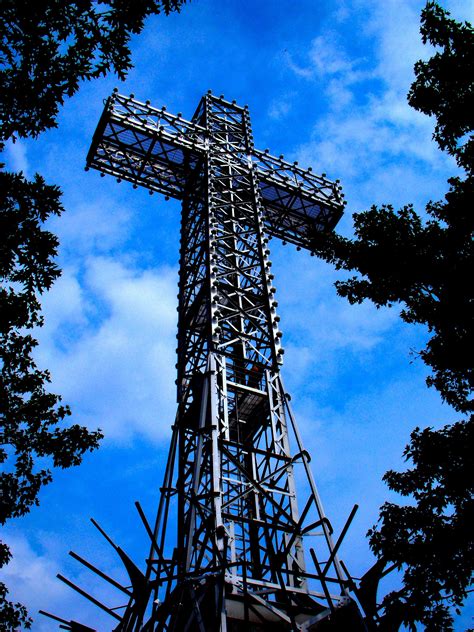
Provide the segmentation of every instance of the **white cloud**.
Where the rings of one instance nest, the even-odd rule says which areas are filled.
[[[26,142],[22,140],[17,140],[14,142],[10,140],[5,145],[5,152],[6,150],[5,161],[8,168],[17,171],[22,171],[26,177],[29,173],[29,164],[27,154]]]
[[[75,421],[94,427],[101,427],[109,439],[122,441],[141,435],[155,441],[167,436],[174,414],[175,387],[174,380],[176,318],[176,273],[173,269],[140,270],[106,257],[92,257],[86,260],[83,274],[68,268],[63,277],[44,298],[45,328],[40,332],[39,363],[49,368],[53,376],[53,387],[72,405]]]
[[[421,204],[444,193],[446,173],[455,169],[454,163],[439,151],[432,139],[433,121],[410,107],[405,97],[414,78],[413,67],[417,60],[430,54],[430,49],[423,45],[419,33],[419,14],[421,7],[418,2],[392,0],[381,5],[370,0],[363,0],[346,8],[344,20],[351,28],[346,30],[344,36],[328,28],[311,42],[304,65],[296,65],[291,58],[287,63],[296,74],[314,83],[323,93],[328,101],[327,114],[315,122],[311,140],[298,148],[295,155],[302,164],[312,164],[319,170],[328,172],[332,178],[341,177],[351,209],[357,210],[373,203],[391,202],[400,205],[410,202]],[[349,51],[363,49],[364,53],[355,58]],[[434,177],[439,184],[433,186]]]
[[[56,281],[52,290],[45,294],[42,299],[43,308],[47,311],[47,331],[52,332],[57,332],[62,325],[67,322],[68,328],[72,326],[77,327],[81,325],[85,325],[87,321],[86,311],[87,307],[84,296],[84,292],[75,274],[73,269],[67,267],[62,270],[62,274]]]
[[[357,80],[360,74],[355,71],[358,65],[358,60],[350,59],[342,47],[337,34],[333,31],[326,31],[324,36],[319,36],[313,39],[309,53],[309,58],[311,62],[311,70],[314,75],[320,77],[325,77],[333,75],[338,75],[344,78],[345,83],[351,83]]]
[[[370,78],[373,71],[366,68],[365,59],[352,59],[345,50],[340,37],[337,32],[328,29],[324,31],[324,35],[318,36],[312,40],[307,56],[308,65],[304,66],[298,65],[288,53],[286,57],[286,63],[293,72],[304,79],[321,82],[324,86],[324,90],[331,103],[332,110],[343,108],[353,101],[352,86]]]
[[[48,595],[61,596],[66,590],[63,586],[56,581],[55,576],[57,571],[54,560],[47,555],[39,555],[34,552],[30,545],[24,537],[10,534],[8,538],[8,544],[12,553],[12,560],[3,570],[6,582],[16,578],[16,593],[10,596],[11,599],[26,600],[32,592],[32,588],[37,582],[37,578],[41,576],[41,584],[44,595]]]
[[[284,119],[289,113],[291,111],[293,98],[296,96],[293,92],[289,94],[283,95],[277,99],[272,100],[270,104],[268,112],[268,116],[272,119],[278,121]]]
[[[85,599],[56,577],[57,572],[65,576],[107,605],[115,606],[117,602],[117,591],[75,561],[62,559],[69,545],[67,534],[61,534],[50,532],[40,534],[31,541],[10,529],[8,533],[8,541],[13,557],[9,564],[2,570],[3,578],[9,589],[9,600],[26,605],[29,615],[33,620],[33,631],[38,632],[50,632],[58,627],[58,623],[38,613],[40,609],[69,621],[73,620],[102,629],[111,629],[112,618],[97,608],[88,605]],[[116,566],[114,558],[109,555],[105,555],[96,546],[94,563],[99,565],[101,569],[115,578],[122,579],[123,573],[120,566]]]
[[[350,305],[347,300],[337,296],[333,281],[342,277],[342,272],[336,272],[333,267],[318,259],[310,257],[308,253],[297,252],[293,247],[283,250],[285,257],[279,256],[275,264],[275,272],[279,289],[278,296],[283,296],[283,307],[286,313],[284,320],[289,319],[288,324],[282,323],[282,327],[291,331],[292,339],[305,342],[305,346],[320,350],[321,355],[330,355],[340,349],[349,348],[355,352],[373,348],[398,319],[397,310],[377,309],[370,303],[366,302],[360,305]]]
[[[427,49],[422,43],[419,32],[420,14],[422,3],[405,0],[389,0],[382,5],[372,0],[368,0],[362,3],[368,8],[364,21],[364,31],[370,37],[374,38],[376,47],[376,72],[386,83],[391,89],[396,91],[401,97],[405,96],[406,91],[412,80],[414,63],[419,59],[427,56]]]
[[[115,198],[112,202],[105,194],[101,196],[94,195],[93,199],[76,205],[67,205],[67,210],[58,218],[53,216],[47,226],[60,238],[61,246],[66,255],[75,257],[89,253],[104,253],[109,251],[113,248],[122,245],[128,237],[132,218],[129,210],[117,205]]]
[[[8,534],[8,544],[12,553],[12,561],[1,571],[5,582],[10,589],[8,597],[11,601],[27,604],[29,615],[36,620],[37,611],[43,607],[45,603],[58,603],[67,598],[67,587],[56,579],[57,568],[56,561],[48,556],[36,554],[24,536]],[[48,628],[39,621],[38,627],[35,620],[35,630],[47,630]]]

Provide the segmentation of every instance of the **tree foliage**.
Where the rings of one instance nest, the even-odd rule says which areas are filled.
[[[402,588],[386,596],[384,605],[390,619],[403,621],[415,630],[414,622],[421,622],[427,630],[452,630],[452,617],[449,611],[449,604],[459,612],[472,579],[474,552],[474,543],[472,531],[474,507],[473,501],[474,479],[472,472],[472,446],[474,442],[474,423],[461,421],[436,431],[430,428],[413,430],[411,440],[404,453],[406,459],[412,461],[413,467],[405,472],[388,471],[384,477],[390,489],[415,500],[415,505],[401,506],[394,503],[385,503],[381,508],[379,526],[369,531],[372,550],[386,560],[405,568]]]
[[[7,599],[8,590],[5,584],[0,581],[0,632],[10,632],[13,630],[20,630],[21,628],[30,629],[32,622],[25,607],[20,603],[14,603]],[[0,543],[0,568],[9,562],[11,558],[11,554],[8,548],[4,543]]]
[[[410,505],[383,504],[378,525],[369,532],[371,548],[379,557],[404,569],[402,588],[389,594],[383,602],[388,619],[402,621],[413,629],[417,621],[423,623],[426,630],[452,630],[451,608],[460,609],[471,583],[474,564],[473,519],[474,515],[472,453],[474,419],[472,350],[474,346],[474,302],[472,280],[474,265],[474,176],[473,172],[474,84],[474,32],[470,23],[458,24],[436,3],[428,2],[422,13],[421,30],[423,41],[436,47],[436,53],[427,61],[419,61],[415,67],[416,78],[407,97],[412,107],[436,118],[434,137],[440,148],[453,156],[465,174],[449,179],[449,190],[444,200],[427,204],[425,218],[417,214],[411,205],[396,211],[389,205],[354,215],[355,239],[346,239],[336,235],[325,243],[315,243],[315,251],[339,269],[357,272],[351,279],[337,283],[337,292],[355,304],[369,298],[377,307],[399,305],[404,322],[426,325],[430,336],[419,356],[432,371],[426,382],[438,390],[442,398],[466,418],[439,430],[415,428],[404,455],[411,468],[405,472],[388,471],[384,478],[389,488],[410,499]]]
[[[46,391],[45,387],[50,380],[49,372],[38,370],[32,355],[36,342],[30,332],[34,327],[42,324],[38,295],[49,289],[61,272],[54,262],[58,244],[57,238],[42,227],[49,215],[61,213],[60,192],[56,186],[47,186],[39,175],[31,183],[21,174],[0,173],[0,228],[3,238],[0,248],[0,273],[3,283],[0,292],[0,364],[0,414],[3,446],[0,450],[0,461],[14,460],[15,466],[1,473],[0,523],[4,523],[7,519],[24,515],[33,504],[38,504],[37,496],[42,485],[51,482],[51,471],[47,468],[35,469],[34,456],[52,457],[54,466],[65,468],[79,464],[84,451],[97,447],[100,433],[90,432],[77,425],[61,428],[61,422],[70,414],[69,407],[61,405],[61,398]]]
[[[3,138],[7,139],[16,134],[21,137],[36,136],[43,131],[56,126],[56,119],[60,105],[77,91],[81,80],[95,79],[113,70],[122,81],[132,66],[129,44],[131,35],[140,33],[148,15],[178,10],[185,0],[80,0],[64,2],[53,0],[34,2],[27,0],[3,0],[2,5],[3,20],[0,25],[0,90],[2,94],[0,116]]]
[[[415,66],[416,79],[408,93],[408,102],[414,108],[428,115],[436,116],[436,124],[433,136],[442,150],[446,150],[457,159],[458,163],[472,173],[472,167],[474,159],[474,141],[471,134],[473,128],[474,110],[474,64],[472,27],[468,23],[461,25],[449,17],[449,13],[434,2],[429,2],[422,15],[421,32],[423,44],[429,43],[440,49],[427,61],[419,61]]]
[[[37,504],[40,488],[52,480],[51,466],[65,468],[80,464],[85,452],[96,448],[102,435],[75,424],[66,424],[70,411],[59,396],[48,392],[49,372],[38,368],[33,357],[35,346],[34,329],[43,324],[39,296],[49,289],[61,273],[55,262],[58,239],[43,227],[49,216],[63,213],[60,188],[47,184],[39,174],[29,181],[22,173],[10,173],[3,171],[0,175],[0,278],[0,464],[0,525],[12,518],[22,516]],[[99,77],[112,70],[123,80],[131,66],[130,37],[141,32],[147,15],[179,10],[185,0],[82,0],[63,2],[52,0],[33,2],[26,0],[3,0],[0,24],[0,150],[6,140],[24,137],[36,137],[42,132],[55,126],[60,106],[77,91],[81,81]],[[7,587],[0,582],[0,630],[30,628],[31,622],[24,607],[7,600]],[[0,568],[10,560],[11,555],[6,543],[0,543]]]

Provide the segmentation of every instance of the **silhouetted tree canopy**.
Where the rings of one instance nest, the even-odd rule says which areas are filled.
[[[474,469],[472,465],[474,410],[473,394],[474,303],[472,277],[474,266],[474,183],[473,166],[474,90],[474,32],[470,23],[457,23],[436,3],[428,2],[422,13],[421,30],[423,41],[436,47],[436,53],[427,61],[419,61],[415,67],[416,78],[409,93],[409,103],[418,110],[436,118],[434,137],[440,148],[454,157],[466,174],[451,178],[445,200],[427,204],[425,217],[417,214],[411,205],[396,211],[388,205],[354,215],[355,239],[348,239],[335,235],[325,243],[315,243],[315,251],[339,269],[357,272],[351,279],[337,283],[337,292],[354,304],[370,298],[377,307],[400,305],[402,320],[426,326],[430,336],[425,348],[418,355],[432,371],[426,382],[437,389],[443,399],[467,417],[439,430],[415,428],[404,455],[411,468],[404,472],[388,471],[384,478],[389,488],[410,499],[410,505],[386,503],[382,506],[378,525],[369,532],[371,547],[378,557],[403,569],[403,585],[384,599],[386,619],[398,624],[403,622],[415,631],[415,622],[421,622],[427,630],[452,630],[451,606],[459,611],[471,583],[474,564]]]
[[[441,149],[447,151],[456,158],[459,164],[472,174],[472,167],[474,159],[474,141],[471,134],[474,121],[474,65],[472,28],[470,24],[461,25],[449,17],[448,13],[436,3],[430,2],[422,15],[421,33],[423,44],[429,43],[439,49],[428,61],[419,61],[415,66],[416,79],[408,93],[408,102],[414,108],[426,114],[436,117],[435,131],[433,136]]]
[[[50,288],[61,272],[55,262],[59,240],[43,227],[49,216],[62,214],[61,193],[58,187],[47,184],[38,174],[28,181],[22,173],[10,173],[3,171],[0,175],[0,277],[0,464],[0,524],[25,514],[37,503],[39,490],[52,479],[51,466],[65,468],[80,464],[85,452],[96,448],[102,435],[75,424],[65,424],[70,412],[59,396],[48,392],[49,372],[38,368],[33,358],[35,346],[34,328],[43,325],[39,296]],[[95,0],[59,1],[3,0],[0,24],[0,142],[19,137],[34,137],[55,125],[59,109],[65,99],[76,92],[81,81],[96,78],[112,70],[123,80],[131,67],[130,36],[141,32],[146,16],[178,10],[186,0]],[[8,631],[32,625],[25,608],[7,600],[7,586],[0,582],[0,630]],[[0,542],[0,568],[10,560],[11,554],[6,544]],[[49,465],[38,465],[38,459],[46,456]]]
[[[43,131],[56,126],[56,119],[60,105],[77,91],[81,80],[95,79],[113,70],[122,80],[132,66],[129,45],[131,35],[140,33],[148,15],[179,10],[186,0],[81,0],[64,2],[51,0],[34,2],[30,0],[2,0],[3,17],[0,26],[0,90],[2,94],[0,116],[3,138],[7,139],[16,134],[21,137],[36,136]]]

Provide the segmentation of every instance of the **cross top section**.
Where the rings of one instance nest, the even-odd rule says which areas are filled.
[[[169,113],[165,107],[158,109],[151,106],[149,101],[140,102],[132,95],[125,97],[115,91],[107,100],[87,157],[87,166],[130,182],[135,186],[145,186],[151,193],[156,192],[181,200],[185,194],[189,173],[209,149],[209,142],[213,133],[205,114],[206,103],[212,103],[212,110],[231,124],[234,118],[238,130],[238,117],[245,116],[250,130],[250,120],[247,106],[243,107],[209,93],[202,98],[191,121],[184,119],[180,112],[176,115]],[[332,230],[342,216],[344,202],[339,181],[332,182],[323,175],[315,175],[310,168],[304,169],[279,157],[272,156],[266,148],[263,152],[255,148],[250,133],[245,143],[237,134],[233,141],[235,153],[254,170],[265,213],[265,229],[268,234],[311,251],[311,241],[315,234]]]

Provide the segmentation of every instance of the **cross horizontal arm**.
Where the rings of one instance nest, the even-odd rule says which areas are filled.
[[[304,170],[293,164],[269,154],[268,150],[262,151],[253,149],[252,159],[256,169],[260,192],[266,213],[265,225],[268,232],[272,235],[306,249],[310,249],[312,238],[315,233],[326,232],[333,229],[343,214],[343,200],[339,185],[323,177],[312,173],[310,169]]]
[[[114,93],[107,101],[92,142],[87,158],[87,166],[144,187],[151,192],[158,192],[177,199],[183,199],[189,174],[197,167],[208,148],[208,131],[197,123],[167,112],[165,108],[157,109],[146,103]],[[269,154],[268,150],[262,151],[253,148],[248,158],[253,166],[265,212],[265,228],[269,234],[309,250],[314,234],[332,230],[342,216],[343,201],[339,185],[321,176]]]
[[[114,93],[107,101],[93,138],[87,158],[87,166],[144,187],[153,192],[158,192],[182,200],[189,170],[194,168],[205,150],[204,140],[206,131],[197,124],[167,112],[166,108],[156,109],[145,103]]]

